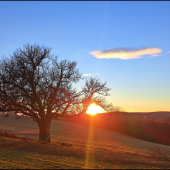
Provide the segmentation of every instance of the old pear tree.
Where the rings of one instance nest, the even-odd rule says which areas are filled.
[[[79,91],[72,87],[76,83],[83,78],[78,69],[76,68],[77,64],[75,61],[71,61],[65,60],[58,61],[58,57],[56,57],[50,54],[51,48],[46,47],[35,44],[33,45],[27,44],[22,47],[18,49],[8,58],[2,57],[0,63],[0,111],[6,115],[14,115],[27,116],[31,118],[38,123],[39,131],[39,140],[50,142],[50,126],[52,119],[56,119],[60,117],[71,117],[79,115],[85,113],[89,105],[93,102],[95,102],[102,107],[106,109],[110,107],[110,104],[107,103],[104,96],[108,96],[108,93],[110,89],[106,87],[106,82],[102,83],[96,78],[89,78],[85,80],[85,85]]]

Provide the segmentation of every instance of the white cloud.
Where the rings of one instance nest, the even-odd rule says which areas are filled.
[[[169,50],[165,55],[168,55],[170,52]]]
[[[81,76],[91,76],[93,74],[84,74]]]
[[[84,74],[81,76],[87,76],[96,75],[100,75],[98,74]]]
[[[91,54],[95,56],[93,57],[99,58],[103,58],[108,59],[112,58],[119,59],[127,59],[142,58],[143,55],[151,55],[149,56],[154,57],[159,55],[158,53],[162,52],[162,50],[158,48],[154,47],[150,47],[142,48],[135,50],[127,48],[122,47],[120,48],[112,48],[107,50],[93,51],[89,54]]]

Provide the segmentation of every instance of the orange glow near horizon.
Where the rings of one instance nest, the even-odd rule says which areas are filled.
[[[90,105],[87,110],[87,113],[91,115],[94,115],[98,113],[104,113],[105,112],[103,108],[99,106],[94,103]]]

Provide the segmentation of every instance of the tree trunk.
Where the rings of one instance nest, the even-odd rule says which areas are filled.
[[[44,141],[50,143],[51,142],[50,135],[50,127],[46,125],[41,124],[43,125],[41,126],[39,126],[39,141]]]

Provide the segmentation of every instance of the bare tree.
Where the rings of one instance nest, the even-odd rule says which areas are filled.
[[[7,115],[13,114],[18,116],[18,114],[23,115],[30,117],[37,122],[39,129],[39,140],[50,142],[50,126],[52,119],[56,119],[59,117],[70,117],[79,115],[85,113],[89,105],[93,102],[95,102],[106,109],[109,105],[105,100],[105,98],[99,96],[107,96],[110,89],[106,87],[106,83],[102,83],[96,78],[90,78],[86,79],[84,87],[79,92],[71,86],[76,84],[83,77],[76,68],[77,64],[75,61],[71,62],[72,61],[64,60],[58,61],[58,57],[55,57],[50,54],[51,49],[43,46],[26,44],[21,50],[21,48],[17,49],[9,59],[2,59],[0,63],[0,111]]]
[[[109,105],[107,105],[107,111],[110,112],[125,112],[125,111],[122,107],[118,106],[114,106],[111,104]]]

